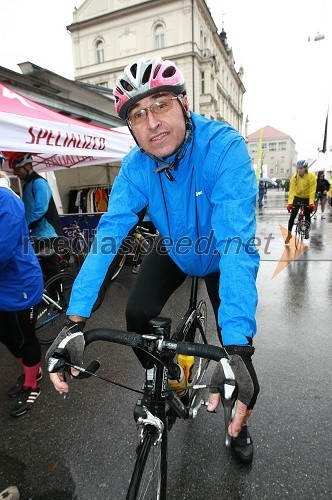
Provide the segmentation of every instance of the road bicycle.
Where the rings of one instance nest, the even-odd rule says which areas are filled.
[[[36,307],[36,324],[35,326],[37,337],[41,345],[50,345],[54,340],[62,328],[62,324],[64,316],[68,307],[71,291],[75,278],[70,272],[63,271],[53,276],[45,282],[42,299]]]
[[[84,333],[85,347],[95,341],[106,341],[120,344],[144,351],[154,360],[153,378],[147,369],[142,392],[96,374],[99,365],[99,361],[94,361],[86,368],[72,364],[68,350],[64,349],[57,349],[49,361],[48,372],[69,371],[72,366],[81,372],[77,378],[96,377],[129,390],[141,393],[134,410],[134,417],[140,433],[135,463],[128,490],[126,500],[165,500],[167,496],[167,469],[169,453],[167,443],[167,437],[176,419],[191,420],[195,419],[201,406],[206,404],[206,392],[213,387],[206,383],[205,377],[210,360],[220,361],[223,365],[227,377],[221,386],[212,386],[221,394],[225,419],[225,444],[229,447],[231,439],[227,431],[234,403],[235,385],[235,377],[228,364],[228,355],[223,347],[208,344],[206,338],[207,310],[205,301],[197,301],[198,278],[192,277],[189,308],[173,334],[171,334],[171,319],[159,317],[150,321],[152,332],[145,335],[103,328],[93,329]],[[170,389],[168,382],[178,365],[176,365],[176,358],[179,354],[195,356],[193,381],[185,387],[186,394],[181,397],[176,390]]]
[[[295,222],[295,235],[297,239],[294,241],[298,241],[303,242],[303,239],[308,239],[310,233],[311,225],[305,218],[305,209],[310,209],[312,208],[308,205],[301,205],[298,212],[296,221]],[[312,211],[310,214],[310,218],[312,218],[316,212],[317,211]]]
[[[159,232],[153,233],[147,228],[138,225],[129,234],[121,246],[117,255],[114,260],[110,280],[114,280],[119,274],[123,267],[127,263],[133,265],[139,264],[146,254],[150,252],[154,244],[155,239],[159,236]]]
[[[57,252],[62,270],[70,270],[71,274],[77,275],[82,266],[85,259],[89,251],[89,242],[77,221],[74,221],[63,228],[64,238],[65,238],[63,251],[60,253]]]

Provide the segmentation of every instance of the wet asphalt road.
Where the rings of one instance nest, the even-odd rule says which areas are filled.
[[[221,412],[211,415],[202,410],[194,423],[178,421],[169,436],[169,499],[191,500],[240,499],[252,500],[297,499],[332,499],[332,392],[331,388],[332,346],[332,216],[321,221],[320,214],[313,223],[308,250],[272,279],[275,269],[284,249],[279,223],[286,227],[288,218],[284,193],[269,191],[263,209],[257,211],[259,245],[262,259],[258,280],[259,304],[257,313],[258,333],[255,340],[256,350],[254,361],[261,385],[261,392],[251,423],[251,432],[255,447],[254,463],[248,468],[237,464],[223,445],[223,416]],[[124,500],[133,465],[138,436],[132,416],[136,395],[98,380],[74,381],[69,399],[64,400],[53,390],[47,377],[42,381],[42,394],[31,412],[17,419],[9,417],[10,402],[5,393],[20,373],[18,367],[4,347],[0,344],[0,415],[1,437],[0,460],[0,489],[14,483],[20,488],[22,500]],[[129,348],[100,344],[88,347],[87,360],[98,358],[102,366],[99,373],[140,389],[143,372]],[[124,310],[129,291],[135,279],[130,267],[126,267],[109,289],[101,309],[89,320],[89,327],[111,325],[117,329],[125,326]],[[190,284],[188,280],[171,298],[163,313],[179,319],[187,304]],[[210,307],[209,312],[209,340],[216,342],[215,325]],[[202,283],[200,297],[207,296]]]

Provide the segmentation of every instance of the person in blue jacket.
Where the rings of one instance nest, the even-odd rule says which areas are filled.
[[[220,340],[230,355],[239,354],[245,365],[246,375],[253,389],[251,399],[245,403],[237,400],[235,415],[229,428],[235,452],[243,463],[251,463],[253,454],[253,447],[246,423],[257,398],[259,386],[251,358],[254,351],[252,340],[256,330],[255,314],[257,302],[256,277],[259,265],[258,251],[254,247],[257,182],[244,139],[228,124],[210,120],[190,111],[183,75],[173,62],[158,58],[141,59],[127,66],[117,82],[114,92],[117,115],[125,120],[137,144],[123,160],[121,169],[112,189],[108,210],[101,218],[94,243],[73,286],[66,325],[58,342],[64,334],[81,331],[90,315],[100,286],[110,264],[128,231],[138,222],[137,214],[148,204],[151,220],[161,235],[164,252],[156,248],[144,258],[128,301],[126,313],[128,331],[146,333],[149,329],[149,320],[159,314],[169,297],[184,281],[188,275],[204,277],[220,330]],[[49,375],[58,392],[68,392],[68,385],[58,373]],[[214,411],[220,400],[219,394],[211,394],[208,410]],[[149,367],[145,353],[137,355],[144,366]]]
[[[41,348],[35,333],[35,306],[41,301],[43,290],[43,281],[41,269],[29,239],[29,234],[25,214],[24,204],[20,199],[10,188],[8,179],[4,173],[0,171],[0,340],[20,363],[23,373],[8,391],[8,396],[17,399],[10,412],[11,417],[17,417],[29,411],[40,394],[39,382],[42,376],[41,365]],[[1,152],[0,161],[4,158]]]
[[[52,252],[54,241],[58,236],[62,235],[62,225],[56,207],[49,184],[45,179],[34,171],[32,165],[32,156],[28,153],[16,153],[11,156],[9,160],[9,165],[15,175],[25,183],[23,189],[23,198],[29,230],[34,244],[35,251],[38,253],[42,252],[49,255],[41,259],[41,265],[44,273],[45,281],[61,271],[58,258],[56,253]]]

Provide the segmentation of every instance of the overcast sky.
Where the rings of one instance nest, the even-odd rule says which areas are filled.
[[[268,124],[291,136],[296,143],[299,158],[317,158],[317,148],[322,146],[326,114],[332,91],[332,0],[280,0],[276,3],[263,0],[206,0],[218,28],[224,27],[233,50],[237,71],[242,64],[244,71],[244,84],[246,88],[244,99],[244,113],[249,116],[249,134]],[[74,78],[71,39],[65,28],[71,23],[73,9],[83,4],[82,0],[0,0],[1,16],[0,65],[19,72],[18,62],[29,61],[68,78]],[[323,33],[326,39],[316,42],[312,41],[317,32]],[[329,145],[332,146],[332,115],[329,130]]]

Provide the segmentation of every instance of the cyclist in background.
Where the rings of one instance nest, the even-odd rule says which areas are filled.
[[[32,156],[28,153],[15,153],[9,160],[9,165],[15,175],[21,180],[25,182],[23,189],[23,200],[25,208],[28,225],[36,253],[45,252],[48,256],[41,259],[41,265],[45,276],[45,281],[61,271],[58,257],[56,253],[51,251],[55,237],[62,235],[62,227],[61,223],[52,194],[51,189],[47,181],[33,170],[32,163]]]
[[[321,208],[321,218],[325,220],[325,216],[324,213],[327,200],[327,194],[330,189],[330,184],[325,178],[325,176],[324,171],[319,171],[317,176],[317,180],[316,197],[317,203],[319,203]]]
[[[304,238],[309,239],[310,217],[310,213],[316,209],[316,207],[314,203],[316,190],[316,178],[313,172],[308,172],[308,163],[304,160],[297,161],[297,171],[291,178],[287,209],[290,214],[288,226],[288,234],[285,240],[285,244],[288,244],[292,236],[291,232],[295,221],[296,216],[301,206],[304,206],[305,219],[307,223],[307,229]]]
[[[42,376],[40,365],[41,357],[41,348],[35,333],[35,311],[34,306],[41,301],[43,290],[43,282],[41,269],[30,242],[24,206],[21,200],[10,188],[9,181],[4,172],[0,172],[0,340],[20,363],[23,373],[8,392],[8,396],[17,399],[10,412],[11,417],[17,417],[29,411],[40,394],[39,382]],[[0,152],[0,163],[4,156]]]
[[[221,332],[220,338],[230,356],[238,354],[246,375],[246,381],[252,388],[252,399],[245,404],[238,400],[235,415],[230,427],[233,448],[240,460],[247,464],[253,460],[253,446],[246,423],[255,404],[259,389],[257,378],[251,359],[254,349],[251,342],[256,331],[255,313],[257,302],[256,277],[259,265],[258,251],[251,246],[256,230],[255,213],[257,183],[245,142],[236,130],[227,124],[207,119],[190,111],[183,75],[173,62],[156,57],[152,59],[141,59],[127,66],[118,80],[114,91],[116,112],[126,122],[137,144],[123,160],[121,169],[112,189],[107,213],[101,217],[92,251],[88,255],[74,284],[68,311],[69,317],[66,325],[48,352],[49,357],[65,336],[81,331],[90,314],[101,284],[112,260],[129,230],[137,224],[137,213],[148,205],[150,218],[162,237],[162,241],[143,260],[128,301],[126,313],[128,331],[144,333],[150,330],[149,322],[151,318],[158,316],[170,296],[185,280],[188,275],[204,277]],[[68,392],[68,385],[57,372],[49,375],[58,392]],[[221,400],[219,394],[211,394],[208,410],[213,412]],[[144,367],[149,368],[154,364],[146,353],[136,353]],[[111,237],[115,244],[112,252],[106,252],[103,245]]]

